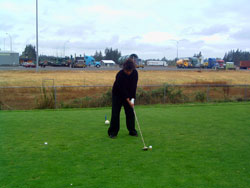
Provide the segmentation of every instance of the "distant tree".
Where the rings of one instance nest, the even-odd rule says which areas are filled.
[[[172,60],[167,60],[168,65],[171,66],[176,66],[176,59]]]
[[[164,61],[167,61],[166,57],[164,57],[160,60]]]
[[[99,53],[97,50],[93,56],[94,57],[96,61],[100,61],[104,59],[104,58],[101,51]]]
[[[57,59],[59,58],[55,56],[39,55],[39,56],[39,61],[53,61]],[[64,59],[69,59],[69,57],[65,57]]]
[[[148,61],[160,61],[160,59],[159,58],[155,59],[156,58],[153,58],[145,60]]]
[[[36,53],[35,46],[32,46],[30,43],[28,46],[27,44],[23,52],[22,53],[21,57],[23,58],[27,58],[32,60],[35,61],[36,59]]]
[[[107,60],[112,60],[116,63],[118,63],[118,60],[121,56],[121,52],[118,51],[118,49],[113,50],[112,48],[106,48],[105,51],[105,55],[104,59]]]
[[[199,58],[202,57],[202,53],[200,51],[198,54],[194,54],[193,58],[194,57],[195,57]]]
[[[240,65],[240,61],[246,61],[250,60],[250,52],[244,51],[242,51],[238,49],[236,51],[234,50],[228,51],[230,52],[225,53],[225,55],[223,59],[226,62],[233,62],[236,63],[234,64],[238,66]]]

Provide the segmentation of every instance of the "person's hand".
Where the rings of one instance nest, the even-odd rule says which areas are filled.
[[[132,108],[134,108],[134,105],[128,97],[127,100],[127,101],[131,107]]]
[[[133,103],[132,104],[130,100],[130,104],[131,108],[134,108],[134,104]]]

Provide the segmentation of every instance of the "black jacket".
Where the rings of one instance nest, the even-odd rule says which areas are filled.
[[[128,75],[122,70],[121,70],[117,73],[116,78],[116,79],[113,85],[112,92],[113,95],[120,97],[123,99],[131,98],[135,98],[136,96],[136,91],[138,79],[138,74],[137,70],[133,70],[133,72],[129,75]]]

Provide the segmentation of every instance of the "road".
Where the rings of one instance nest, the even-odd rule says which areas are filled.
[[[50,71],[92,71],[90,70],[94,71],[113,70],[118,70],[122,69],[118,66],[109,67],[103,66],[99,68],[94,67],[80,68],[61,67],[58,67],[46,66],[46,68],[43,68],[39,67],[39,71],[45,71],[43,70]],[[139,70],[150,71],[177,71],[175,70],[182,71],[192,71],[196,70],[196,71],[200,70],[199,68],[191,69],[179,69],[175,67],[171,67],[155,66],[146,66],[143,68],[139,68]],[[0,66],[0,71],[19,71],[32,70],[36,71],[36,68],[27,68],[20,66]],[[205,69],[200,69],[203,71],[215,71],[217,70]],[[243,71],[248,71],[246,70],[240,70]]]
[[[45,66],[47,67],[45,68],[43,68],[39,67],[39,70],[57,71],[78,71],[87,70],[85,71],[93,70],[97,71],[110,70],[120,70],[121,68],[117,66],[111,67],[101,66],[103,67],[98,68],[94,67],[80,68],[60,67]],[[36,70],[36,68],[27,68],[20,66],[16,67],[8,66],[0,66],[0,71],[2,71],[7,70],[5,71],[12,70],[16,71],[15,70],[19,71],[26,70]],[[171,67],[154,66],[156,67],[150,66],[150,67],[148,66],[144,68],[140,68],[139,70],[178,70],[174,67],[169,68]]]
[[[120,70],[121,68],[117,66],[111,67],[101,66],[103,67],[98,68],[94,67],[80,68],[60,67],[45,66],[47,67],[45,68],[43,68],[39,67],[39,70],[54,71],[80,71],[87,70],[85,71],[93,70],[97,71],[110,70]],[[194,69],[177,69],[176,67],[172,67],[154,66],[147,66],[143,68],[139,68],[139,70],[152,71],[167,71],[184,70],[196,70]],[[35,72],[36,68],[27,68],[20,66],[16,67],[8,66],[0,66],[0,71],[10,71],[10,70],[15,71],[34,70]],[[195,69],[198,70],[200,69]]]

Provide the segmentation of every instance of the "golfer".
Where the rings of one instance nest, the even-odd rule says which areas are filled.
[[[138,79],[138,73],[136,69],[135,68],[135,64],[133,60],[134,59],[128,59],[123,65],[123,69],[118,72],[116,76],[116,79],[113,85],[112,92],[112,115],[109,129],[108,130],[108,134],[110,138],[115,138],[118,134],[120,127],[120,115],[121,107],[123,106],[125,111],[126,117],[126,122],[127,128],[129,132],[129,135],[134,136],[138,136],[135,127],[135,118],[133,110],[134,104],[131,103],[131,99],[136,97],[136,91]]]

